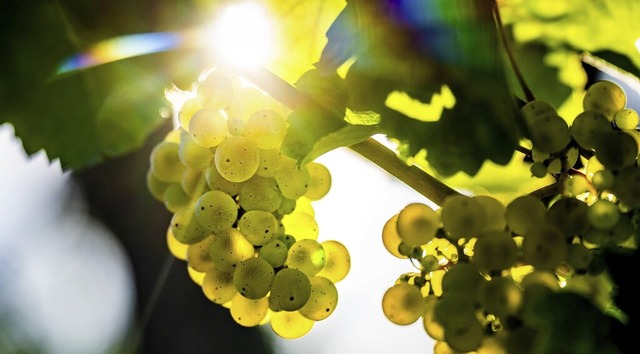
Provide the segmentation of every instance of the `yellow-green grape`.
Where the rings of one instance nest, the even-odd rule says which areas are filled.
[[[433,313],[434,319],[445,328],[445,334],[447,328],[462,328],[469,325],[476,320],[475,308],[474,303],[476,293],[472,294],[457,292],[450,293],[443,293],[435,305]]]
[[[180,159],[178,149],[179,151],[179,144],[174,142],[162,141],[153,148],[150,154],[150,168],[155,177],[159,180],[166,183],[181,183],[182,175],[186,168]]]
[[[462,353],[467,353],[478,349],[481,345],[485,337],[485,327],[476,319],[472,319],[467,325],[455,328],[451,327],[445,327],[444,334],[445,340],[448,345],[452,349]]]
[[[419,259],[420,265],[423,272],[431,272],[440,269],[440,265],[439,260],[438,258],[432,255],[425,255]]]
[[[219,173],[226,179],[232,182],[242,182],[247,180],[256,174],[260,161],[260,151],[251,141],[244,137],[238,136],[230,136],[217,146],[214,157],[215,165]]]
[[[237,227],[252,244],[256,246],[261,246],[272,240],[274,238],[278,228],[278,221],[274,215],[270,212],[259,210],[251,210],[244,213],[238,220]]]
[[[486,233],[480,234],[473,248],[473,261],[482,269],[488,271],[499,271],[510,268],[517,262],[519,249],[515,241],[508,231],[493,231]]]
[[[592,177],[591,181],[593,185],[597,190],[601,191],[609,189],[614,185],[615,177],[611,170],[605,169],[606,170],[601,170],[594,173]]]
[[[587,160],[585,168],[585,172],[588,177],[591,178],[595,172],[599,171],[604,169],[604,167],[600,161],[599,161],[595,155],[593,155]]]
[[[565,235],[560,230],[553,226],[549,225],[543,223],[529,228],[523,240],[521,248],[523,260],[526,263],[540,269],[554,269],[558,264],[566,259],[567,244]]]
[[[195,142],[189,133],[183,130],[181,136],[178,153],[181,160],[186,166],[194,169],[203,170],[208,167],[213,159],[214,155],[210,147],[203,147],[203,146]]]
[[[283,156],[281,167],[276,172],[274,177],[280,190],[281,190],[283,196],[290,199],[297,199],[305,195],[309,187],[311,176],[306,166],[299,167],[297,161]]]
[[[269,310],[269,305],[268,298],[264,297],[256,299],[246,298],[239,293],[234,296],[231,302],[230,313],[235,322],[245,327],[255,327],[262,323]]]
[[[156,177],[152,170],[148,168],[146,175],[146,182],[147,188],[150,193],[157,201],[164,202],[164,194],[168,188],[172,183],[165,182]]]
[[[587,88],[586,93],[583,99],[583,109],[586,111],[595,111],[603,113],[609,121],[612,121],[615,113],[625,108],[627,100],[624,90],[617,84],[608,80],[601,80],[594,83],[589,87]]]
[[[493,277],[491,280],[483,282],[478,289],[478,300],[486,311],[500,318],[504,319],[506,316],[516,314],[522,304],[523,298],[523,294],[519,287],[515,284],[511,278],[501,277]]]
[[[552,159],[549,163],[547,167],[548,172],[551,173],[558,174],[568,170],[575,165],[577,161],[579,156],[579,152],[577,148],[572,147],[568,149],[564,155],[564,160],[566,161],[566,165],[563,168],[563,158],[559,157]]]
[[[480,195],[472,197],[482,205],[485,211],[486,215],[486,221],[481,231],[483,232],[492,231],[504,231],[507,225],[506,215],[505,217],[506,210],[506,206],[502,202],[495,198],[490,196],[484,195]]]
[[[413,246],[422,245],[426,244],[434,238],[440,225],[440,217],[435,211],[425,204],[419,203],[412,203],[405,206],[398,214],[396,222],[397,232],[402,241],[408,245]]]
[[[484,280],[477,265],[473,263],[457,263],[450,268],[443,276],[441,285],[443,293],[447,295],[456,292],[464,294],[475,294],[478,287]]]
[[[245,297],[249,299],[259,299],[265,297],[270,290],[275,273],[271,264],[262,258],[258,257],[251,257],[239,263],[236,268],[233,274],[234,282],[237,291]]]
[[[636,129],[640,122],[640,118],[638,114],[634,109],[630,108],[624,108],[614,114],[614,121],[617,127],[621,129]]]
[[[596,111],[584,111],[578,114],[572,123],[570,129],[570,133],[573,139],[584,149],[591,149],[595,148],[596,143],[600,136],[608,132],[613,130],[610,122],[604,114]]]
[[[589,206],[581,200],[575,198],[563,197],[554,202],[549,208],[546,215],[545,220],[556,227],[563,232],[566,237],[571,237],[577,234],[583,233],[588,228],[588,218]]]
[[[537,119],[532,123],[528,127],[530,138],[534,147],[542,152],[551,153],[555,153],[560,151],[566,147],[570,141],[569,127],[566,121],[561,117],[556,114],[547,114]]]
[[[617,204],[605,199],[600,199],[588,207],[587,216],[590,225],[599,230],[608,230],[613,228],[618,223],[621,218],[621,214]]]
[[[545,101],[538,100],[534,100],[526,103],[520,110],[520,111],[526,123],[527,124],[531,124],[539,118],[551,114],[557,115],[557,110],[549,103]]]
[[[640,168],[636,167],[632,167],[621,170],[616,176],[615,183],[612,189],[614,194],[626,205],[631,208],[640,208]]]
[[[547,167],[544,163],[540,162],[535,162],[531,164],[530,169],[531,173],[534,177],[541,178],[545,177],[546,176],[548,172]]]
[[[181,128],[188,132],[189,128],[190,121],[193,115],[196,112],[204,108],[200,101],[197,97],[191,97],[184,102],[179,111],[178,116]]]
[[[202,286],[203,281],[206,274],[206,273],[197,271],[191,267],[187,267],[188,274],[194,283],[195,283],[200,286]]]
[[[213,234],[212,240],[209,251],[210,253],[210,257],[215,265],[217,267],[224,271],[233,272],[239,263],[254,256],[254,247],[236,228],[229,228],[229,229]]]
[[[570,196],[575,197],[581,194],[589,192],[591,190],[591,186],[589,181],[585,175],[579,174],[575,174],[577,175],[568,176],[564,182],[564,186],[565,190]]]
[[[301,271],[308,276],[311,277],[317,274],[324,266],[326,261],[326,257],[324,249],[320,243],[313,239],[299,239],[288,249],[288,256],[285,265],[290,268],[297,269]]]
[[[334,240],[327,240],[320,243],[325,252],[325,263],[323,267],[316,275],[327,278],[333,282],[336,283],[344,279],[349,272],[351,267],[351,259],[347,248],[341,242]]]
[[[277,171],[280,167],[282,163],[282,155],[280,149],[260,149],[260,159],[258,168],[256,172],[257,176],[268,177],[274,177]]]
[[[560,289],[560,287],[557,276],[549,270],[544,270],[536,269],[524,276],[520,284],[521,288],[525,290],[525,297],[526,299],[528,289],[532,289],[537,292],[539,287],[550,291],[556,291]]]
[[[254,86],[244,86],[239,87],[230,105],[225,109],[229,117],[246,122],[249,118],[256,110],[268,108],[273,108],[275,100],[264,94],[261,90]],[[277,112],[279,110],[273,109]]]
[[[280,337],[287,339],[294,339],[302,337],[312,330],[314,323],[316,322],[303,316],[297,311],[291,312],[281,311],[272,313],[271,316],[270,323],[273,331]]]
[[[528,228],[538,225],[544,221],[546,215],[547,209],[540,199],[530,195],[524,195],[516,198],[507,204],[505,214],[509,228],[515,233],[521,235],[525,234]]]
[[[163,141],[179,144],[181,135],[182,133],[182,129],[180,128],[176,128],[171,130],[167,133],[163,139]]]
[[[246,123],[245,121],[237,118],[229,117],[227,121],[227,128],[230,134],[236,136],[240,136],[244,135]]]
[[[203,240],[194,244],[188,245],[186,256],[186,259],[188,266],[199,272],[206,272],[215,265],[214,264],[210,257],[210,253],[209,251],[212,240],[211,235]]]
[[[568,249],[567,256],[567,263],[573,268],[575,272],[580,273],[586,273],[587,269],[592,258],[591,251],[582,244],[578,243],[570,245]]]
[[[206,229],[213,232],[218,232],[224,230],[233,226],[237,219],[238,215],[238,208],[234,199],[226,193],[221,191],[208,191],[200,196],[197,201],[195,207],[195,216],[198,222]]]
[[[288,252],[288,248],[286,244],[282,240],[278,239],[274,239],[263,245],[259,250],[259,257],[263,259],[269,263],[273,268],[279,268],[283,266],[287,258]]]
[[[238,183],[229,181],[222,176],[218,171],[214,163],[212,163],[205,171],[205,178],[207,182],[208,187],[213,190],[219,190],[224,192],[232,196],[238,195],[243,183],[238,181]]]
[[[171,254],[178,259],[186,261],[187,249],[189,245],[179,242],[175,237],[171,231],[171,227],[167,228],[166,237],[167,246]]]
[[[307,191],[304,196],[310,200],[314,201],[319,200],[325,196],[330,190],[332,181],[330,172],[328,168],[324,165],[320,163],[312,161],[306,165],[309,172],[310,176],[309,186]]]
[[[189,168],[184,172],[181,184],[182,188],[187,195],[193,198],[197,198],[202,194],[209,189],[206,182],[203,172],[199,170]]]
[[[295,237],[289,234],[283,234],[285,235],[278,236],[278,239],[283,241],[287,247],[287,250],[297,241]]]
[[[246,123],[243,135],[251,140],[261,149],[273,149],[279,147],[287,130],[287,124],[285,120],[281,115],[274,111],[269,109],[260,109],[250,115]]]
[[[269,298],[269,302],[270,308],[274,311],[296,311],[303,307],[307,302],[311,293],[311,283],[308,276],[300,270],[289,268],[283,268],[276,273],[273,281]]]
[[[202,283],[202,288],[205,295],[210,301],[221,305],[227,303],[232,300],[237,293],[238,293],[234,284],[233,272],[224,271],[216,267],[211,267],[206,273]]]
[[[425,306],[424,300],[420,289],[414,285],[406,283],[398,283],[387,289],[383,296],[382,303],[382,309],[386,318],[393,323],[399,325],[409,325],[414,323],[424,314]]]
[[[403,240],[398,233],[397,228],[397,224],[398,214],[394,214],[384,225],[382,231],[382,241],[385,248],[390,254],[398,258],[406,260],[407,256],[400,253],[398,249]]]
[[[193,244],[205,239],[211,233],[203,227],[196,219],[193,207],[189,206],[175,212],[171,220],[171,231],[178,242],[185,244]]]
[[[194,142],[206,148],[210,148],[220,145],[229,135],[227,124],[227,119],[219,110],[208,108],[203,108],[193,114],[189,124],[189,132]]]
[[[440,323],[435,320],[434,315],[435,306],[438,301],[439,297],[435,295],[429,295],[424,298],[424,306],[425,311],[423,315],[423,326],[426,332],[431,338],[435,340],[440,341],[444,340],[444,327]]]
[[[295,235],[298,240],[305,239],[317,239],[319,232],[319,228],[315,217],[303,211],[294,210],[294,212],[286,215],[281,219],[286,233],[293,235]]]
[[[218,110],[228,107],[234,97],[235,90],[239,83],[230,75],[221,70],[217,69],[208,73],[204,79],[198,83],[196,90],[196,94],[202,105],[206,107]]]
[[[310,277],[311,287],[311,293],[307,302],[303,307],[299,309],[300,314],[307,318],[316,321],[320,321],[325,319],[333,313],[338,303],[338,292],[334,282],[327,278],[319,276]]]
[[[443,226],[449,236],[453,239],[458,239],[464,237],[468,239],[477,235],[484,227],[487,221],[487,213],[480,202],[473,198],[462,195],[454,195],[446,198],[442,206],[441,213],[441,218]]]
[[[297,204],[297,200],[286,198],[283,197],[280,205],[276,211],[275,210],[275,214],[282,216],[284,216],[292,213],[296,210]]]
[[[164,194],[164,204],[167,210],[173,213],[177,212],[179,209],[184,208],[190,205],[191,201],[191,196],[187,195],[180,184],[174,184],[169,185],[167,189]]]
[[[621,169],[627,167],[635,166],[638,153],[638,145],[634,137],[622,131],[611,131],[601,136],[601,138],[597,141],[595,149],[595,155],[602,164],[609,169]]]

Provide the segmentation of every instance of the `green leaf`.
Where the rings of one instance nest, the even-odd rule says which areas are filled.
[[[379,126],[371,125],[347,125],[339,129],[320,138],[313,146],[310,152],[307,153],[301,160],[300,165],[304,165],[314,160],[325,153],[338,148],[348,146],[359,143],[380,132]]]

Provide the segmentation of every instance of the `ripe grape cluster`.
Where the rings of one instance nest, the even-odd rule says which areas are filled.
[[[314,216],[313,202],[325,196],[331,185],[331,175],[326,166],[313,161],[303,166],[281,153],[280,147],[287,130],[287,108],[241,78],[220,68],[204,74],[193,90],[181,92],[185,100],[178,109],[179,127],[169,133],[152,149],[146,183],[151,194],[173,214],[166,236],[167,247],[175,257],[186,262],[189,273],[208,299],[229,309],[231,315],[238,324],[248,327],[269,323],[276,334],[286,338],[295,338],[305,335],[315,323],[328,317],[336,308],[338,296],[335,284],[346,276],[350,268],[350,256],[343,244],[334,240],[318,241],[319,229]]]
[[[558,179],[550,195],[529,194],[517,196],[506,203],[487,195],[468,196],[460,194],[447,197],[437,211],[422,203],[410,203],[388,220],[382,229],[382,241],[389,253],[398,258],[411,260],[417,270],[401,275],[382,297],[382,309],[388,320],[399,325],[410,325],[421,319],[426,333],[436,341],[435,353],[514,353],[557,352],[550,348],[549,335],[537,313],[537,302],[550,294],[568,292],[582,296],[604,313],[612,307],[612,285],[607,275],[603,251],[610,249],[636,249],[638,241],[638,217],[640,213],[640,169],[638,159],[638,113],[627,106],[625,92],[611,81],[599,81],[588,88],[583,102],[584,110],[569,125],[550,104],[540,101],[529,102],[521,110],[529,131],[533,161],[530,167],[534,178],[551,174]],[[557,308],[558,316],[562,315],[563,308]]]

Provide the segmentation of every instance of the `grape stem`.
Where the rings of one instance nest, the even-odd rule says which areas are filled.
[[[461,194],[425,171],[414,165],[407,165],[391,150],[373,138],[369,138],[361,142],[347,147],[361,155],[424,196],[432,202],[441,206],[447,196]],[[293,109],[302,105],[320,105],[314,99],[265,68],[242,69],[236,68],[239,74],[267,92],[274,98]]]

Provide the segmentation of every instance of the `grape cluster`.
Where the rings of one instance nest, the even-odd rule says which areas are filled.
[[[390,254],[401,259],[410,259],[417,270],[401,275],[382,297],[382,311],[391,322],[400,325],[410,325],[421,319],[426,333],[436,341],[435,353],[515,353],[556,352],[549,345],[548,333],[536,313],[539,299],[554,293],[579,294],[604,313],[612,307],[612,285],[607,276],[603,251],[609,249],[636,249],[638,241],[638,217],[640,213],[640,169],[638,161],[638,114],[626,106],[625,94],[619,86],[609,81],[602,81],[590,86],[584,99],[584,109],[569,126],[549,104],[537,100],[524,106],[522,112],[530,131],[533,155],[532,174],[541,177],[549,173],[557,177],[559,187],[550,195],[527,194],[518,196],[506,203],[487,195],[468,196],[459,194],[447,197],[437,211],[422,203],[410,203],[388,220],[382,229],[382,242]]]
[[[303,166],[281,153],[280,146],[287,131],[286,108],[254,86],[221,69],[215,69],[205,74],[192,91],[182,92],[185,99],[178,112],[179,127],[169,133],[151,152],[147,180],[148,189],[173,215],[166,234],[167,247],[175,257],[186,262],[189,273],[208,299],[229,309],[231,315],[238,324],[248,327],[269,323],[276,334],[286,338],[297,338],[309,332],[315,322],[327,318],[336,308],[338,296],[335,284],[346,276],[350,268],[350,256],[343,244],[334,240],[318,242],[319,230],[314,215],[313,202],[325,196],[331,185],[331,175],[326,166],[314,161]]]

